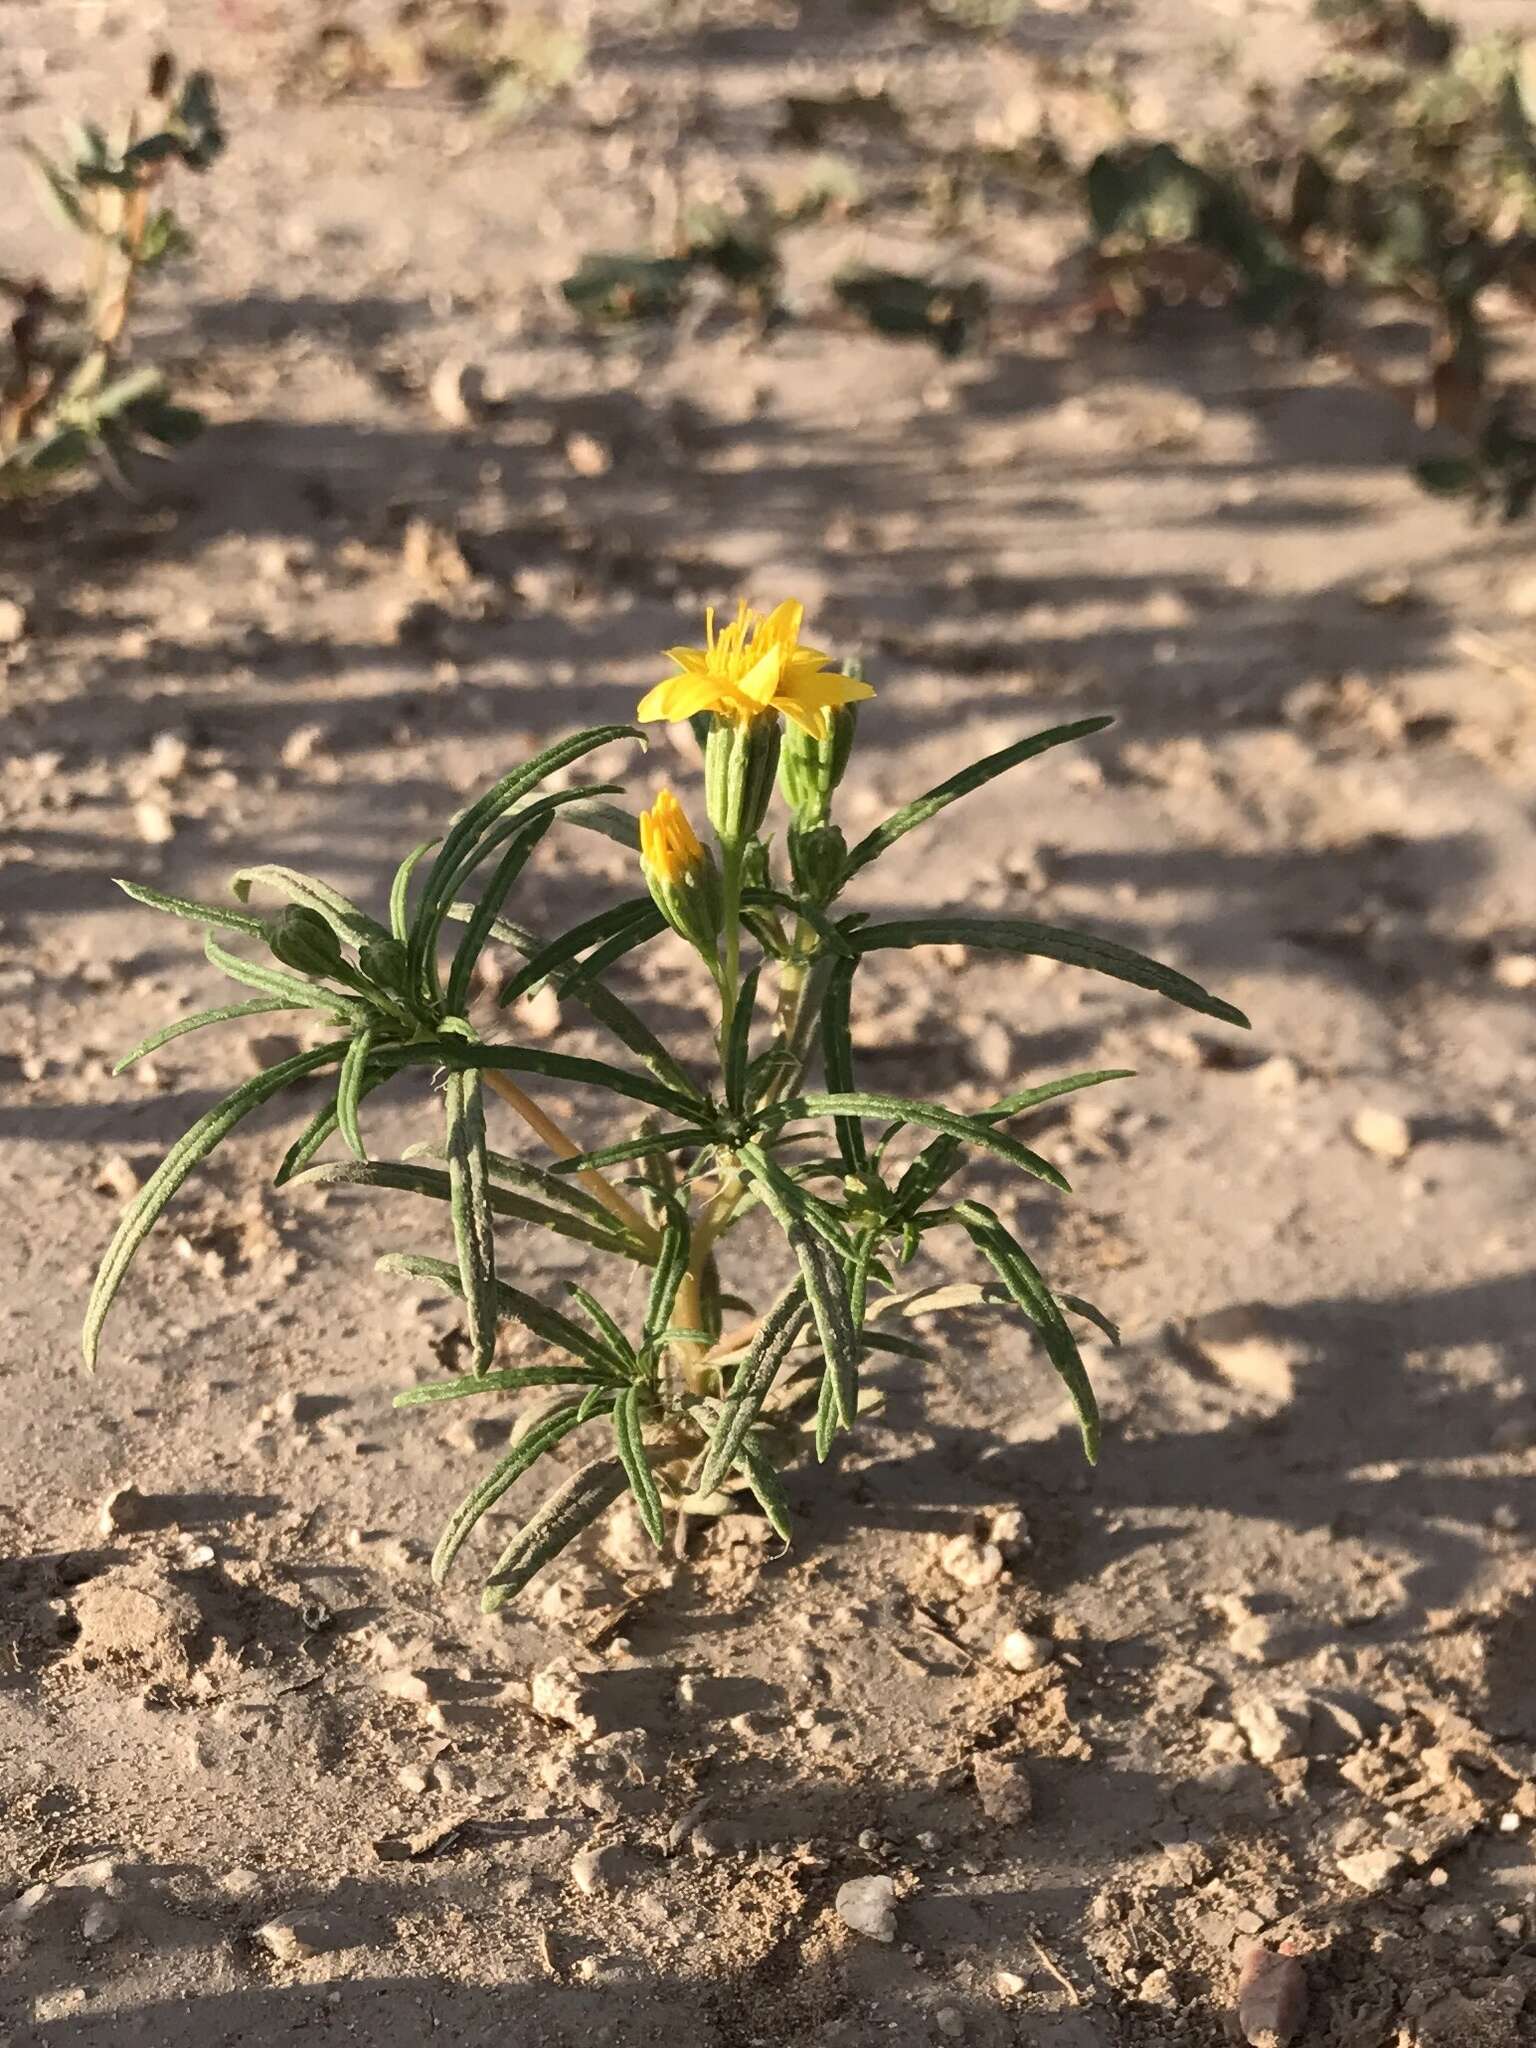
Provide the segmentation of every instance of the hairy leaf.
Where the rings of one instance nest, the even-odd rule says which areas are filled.
[[[344,1056],[346,1040],[338,1040],[292,1057],[248,1080],[203,1115],[175,1143],[145,1185],[127,1206],[100,1264],[86,1311],[82,1342],[86,1367],[94,1368],[102,1324],[140,1243],[189,1175],[246,1115],[288,1086]]]
[[[629,1481],[622,1459],[604,1456],[585,1465],[551,1495],[507,1545],[485,1585],[481,1600],[482,1612],[493,1613],[528,1584],[538,1571],[617,1500]]]

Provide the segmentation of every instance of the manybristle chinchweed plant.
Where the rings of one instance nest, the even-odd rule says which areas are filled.
[[[114,474],[129,451],[163,452],[192,438],[203,424],[194,409],[172,402],[162,371],[131,359],[132,312],[145,281],[191,250],[191,240],[164,198],[173,168],[205,171],[223,150],[224,140],[212,78],[201,70],[180,78],[174,58],[162,52],[152,64],[143,98],[112,135],[91,120],[71,126],[69,153],[58,161],[24,144],[46,203],[81,243],[84,277],[79,293],[55,292],[39,280],[0,279],[0,291],[17,305],[9,326],[9,360],[0,359],[0,500],[36,496],[55,488],[94,461]]]
[[[860,966],[877,952],[945,945],[1052,959],[1111,975],[1235,1026],[1246,1019],[1182,974],[1094,934],[1016,918],[937,914],[882,920],[856,908],[857,883],[887,850],[972,790],[1111,721],[1099,715],[1056,726],[967,764],[850,847],[833,814],[869,683],[801,642],[802,607],[791,602],[708,629],[704,647],[672,650],[675,671],[639,704],[640,722],[691,720],[703,746],[705,834],[666,789],[638,819],[610,801],[616,786],[548,786],[594,750],[644,735],[620,723],[579,732],[518,765],[398,867],[382,921],[323,883],[276,864],[236,873],[234,899],[279,898],[275,916],[185,901],[124,881],[131,897],[205,927],[208,959],[254,994],[156,1031],[122,1065],[204,1025],[265,1012],[319,1013],[328,1035],[242,1084],[188,1129],[126,1210],[101,1265],[85,1320],[84,1355],[93,1363],[104,1318],[140,1243],[192,1170],[254,1109],[315,1074],[333,1073],[334,1089],[282,1158],[277,1182],[404,1191],[448,1210],[450,1256],[389,1252],[381,1270],[432,1282],[463,1299],[470,1371],[410,1387],[396,1406],[541,1395],[510,1429],[508,1447],[450,1517],[432,1562],[440,1581],[477,1524],[527,1470],[571,1436],[590,1446],[580,1464],[514,1531],[490,1569],[481,1604],[494,1611],[627,1490],[658,1546],[670,1516],[713,1513],[745,1488],[784,1541],[791,1533],[780,1468],[808,1436],[820,1459],[859,1416],[861,1364],[870,1351],[922,1352],[895,1327],[928,1304],[990,1306],[1016,1313],[1066,1385],[1088,1458],[1096,1456],[1100,1423],[1073,1326],[1115,1329],[1092,1303],[1056,1290],[994,1210],[962,1188],[976,1153],[1060,1190],[1067,1182],[1015,1129],[1040,1104],[1126,1076],[1099,1069],[1030,1083],[975,1114],[860,1087],[851,1018]],[[640,888],[559,934],[529,930],[511,905],[517,882],[544,835],[577,823],[634,848]],[[616,963],[670,928],[694,950],[715,1048],[706,1073],[689,1066],[605,979]],[[502,1008],[547,985],[613,1036],[612,1062],[488,1039],[469,1016],[478,962],[492,938],[522,960],[498,991]],[[556,1304],[504,1279],[497,1232],[505,1223],[575,1239],[610,1276]],[[440,1134],[385,1162],[368,1154],[362,1109],[373,1092],[410,1069],[431,1077]],[[754,1210],[784,1239],[786,1281],[770,1299],[727,1292],[729,1234]],[[992,1277],[977,1286],[901,1292],[894,1275],[936,1231],[963,1233]],[[543,1080],[592,1091],[621,1125],[606,1142],[584,1149],[525,1090]],[[512,1321],[542,1347],[535,1363],[498,1365],[498,1335]],[[522,1150],[492,1149],[487,1096],[521,1122]],[[785,816],[782,846],[768,837],[776,786]],[[524,1241],[515,1268],[521,1281],[535,1264]],[[321,1157],[334,1136],[351,1156]]]

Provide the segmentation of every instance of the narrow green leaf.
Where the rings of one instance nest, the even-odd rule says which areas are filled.
[[[588,1316],[598,1334],[598,1341],[610,1359],[612,1369],[620,1378],[627,1378],[634,1370],[637,1362],[633,1348],[625,1334],[611,1315],[589,1291],[578,1283],[567,1282],[568,1292]]]
[[[851,997],[855,962],[839,962],[830,974],[822,1004],[820,1024],[824,1069],[829,1091],[840,1093],[854,1092],[853,1045],[851,1031]],[[868,1162],[862,1125],[856,1117],[845,1116],[834,1119],[835,1133],[845,1170],[850,1173],[862,1173]]]
[[[573,1403],[564,1405],[532,1426],[467,1496],[447,1522],[433,1554],[430,1573],[435,1583],[442,1583],[464,1543],[479,1520],[544,1453],[552,1449],[578,1425],[577,1405]]]
[[[426,1042],[444,1065],[465,1069],[490,1069],[537,1074],[552,1079],[597,1087],[684,1117],[696,1116],[701,1106],[696,1098],[692,1099],[646,1075],[638,1074],[598,1061],[525,1047],[496,1045],[449,1036]]]
[[[400,1162],[337,1160],[297,1169],[285,1178],[291,1186],[363,1186],[408,1193],[446,1202],[451,1201],[451,1182],[447,1171]],[[493,1179],[486,1196],[493,1213],[551,1231],[596,1249],[643,1261],[643,1251],[612,1227],[600,1228],[581,1214],[547,1206],[498,1185]]]
[[[634,1384],[619,1395],[613,1409],[613,1420],[619,1454],[643,1525],[658,1549],[663,1547],[665,1535],[661,1497],[645,1448],[640,1418],[641,1389]]]
[[[392,1406],[398,1409],[432,1405],[483,1394],[520,1391],[536,1386],[603,1384],[596,1374],[578,1367],[558,1365],[554,1366],[498,1369],[448,1380],[423,1383],[393,1396]]]
[[[488,1149],[486,1155],[492,1181],[519,1191],[533,1194],[540,1202],[562,1206],[576,1212],[611,1236],[622,1236],[623,1228],[610,1210],[578,1182],[558,1178],[550,1171],[525,1160]],[[422,1142],[407,1147],[403,1156],[408,1162],[422,1157],[442,1162],[446,1156],[443,1146]]]
[[[341,1039],[297,1055],[274,1066],[239,1086],[200,1118],[175,1143],[145,1185],[127,1206],[100,1264],[86,1311],[82,1340],[86,1367],[94,1369],[101,1327],[139,1245],[189,1175],[246,1115],[289,1085],[341,1058],[347,1043]]]
[[[1096,1400],[1074,1337],[1049,1287],[1027,1254],[993,1211],[978,1202],[957,1203],[954,1214],[995,1271],[1017,1306],[1037,1328],[1050,1359],[1067,1388],[1077,1416],[1085,1454],[1090,1464],[1097,1461],[1100,1426]]]
[[[786,1290],[767,1312],[721,1406],[696,1488],[703,1495],[716,1490],[740,1457],[748,1435],[810,1311],[802,1279]]]
[[[325,1009],[343,1021],[358,1027],[367,1020],[370,1013],[365,1006],[317,982],[266,964],[246,961],[222,946],[210,933],[205,935],[204,950],[209,960],[230,978],[279,998],[296,1008]]]
[[[560,995],[577,1001],[595,1020],[633,1051],[659,1080],[693,1099],[699,1093],[690,1076],[647,1024],[633,1009],[600,983],[584,981],[580,987],[572,985],[579,969],[554,970],[548,977]],[[491,927],[491,936],[529,956],[542,949],[542,942],[527,929],[505,918],[496,918]],[[465,920],[472,914],[470,905],[451,904],[447,916]]]
[[[1112,1345],[1118,1347],[1121,1341],[1120,1327],[1089,1301],[1073,1294],[1059,1293],[1056,1298],[1062,1307],[1090,1322],[1103,1334]]]
[[[774,1531],[787,1546],[792,1540],[789,1504],[779,1473],[755,1435],[749,1432],[742,1446],[735,1464],[747,1479],[749,1487]]]
[[[686,1208],[666,1191],[651,1187],[652,1199],[660,1203],[665,1217],[653,1272],[644,1325],[642,1355],[648,1359],[667,1341],[676,1341],[668,1335],[676,1296],[689,1268],[691,1245],[690,1219]]]
[[[825,1463],[830,1451],[839,1426],[839,1417],[835,1386],[830,1373],[824,1373],[819,1385],[815,1437],[816,1456],[819,1463]]]
[[[967,767],[894,813],[849,852],[845,872],[845,879],[876,859],[900,838],[960,798],[1016,766],[1057,746],[1098,732],[1114,722],[1110,716],[1101,714],[1053,728],[1015,743]]]
[[[390,926],[392,934],[397,941],[404,943],[408,941],[410,925],[409,900],[410,884],[416,868],[425,855],[438,843],[436,837],[419,843],[400,864],[393,877],[390,894]]]
[[[238,870],[229,883],[232,891],[241,902],[248,901],[252,887],[267,888],[288,902],[312,910],[324,917],[339,939],[358,945],[391,936],[386,928],[329,885],[279,864],[263,864]]]
[[[222,927],[265,939],[268,927],[262,920],[226,909],[164,894],[140,883],[115,877],[115,885],[131,898],[147,906],[199,925]]]
[[[781,909],[808,925],[822,941],[825,949],[836,957],[852,957],[852,950],[846,932],[818,906],[772,887],[755,887],[742,890],[742,907],[772,907]]]
[[[826,1369],[832,1380],[839,1418],[844,1427],[851,1427],[857,1411],[858,1341],[842,1259],[810,1226],[806,1191],[785,1177],[757,1147],[742,1147],[740,1161],[759,1187],[762,1199],[795,1254],[822,1348]]]
[[[594,915],[543,946],[504,982],[496,999],[503,1008],[577,960],[580,955],[606,941],[623,936],[638,945],[661,930],[665,921],[649,897],[629,899]]]
[[[977,1119],[964,1117],[939,1105],[861,1091],[845,1093],[804,1095],[759,1111],[756,1120],[762,1128],[774,1129],[797,1119],[849,1115],[873,1120],[890,1118],[949,1134],[990,1152],[1062,1191],[1070,1185],[1054,1166],[1022,1144]]]
[[[481,1601],[482,1612],[493,1613],[525,1587],[541,1569],[620,1497],[627,1484],[627,1473],[620,1457],[603,1457],[585,1465],[549,1497],[505,1548],[484,1588]]]
[[[179,1020],[152,1033],[116,1063],[112,1070],[114,1075],[120,1074],[140,1059],[179,1037],[214,1024],[242,1017],[310,1007],[284,1001],[259,999],[203,1011]]]
[[[527,829],[513,836],[474,909],[453,958],[445,993],[446,1007],[451,1014],[462,1014],[470,991],[473,972],[505,900],[552,821],[546,814],[533,821]]]
[[[488,1370],[494,1354],[498,1327],[498,1301],[494,1233],[491,1216],[482,1087],[478,1072],[450,1070],[445,1079],[446,1147],[450,1185],[450,1208],[475,1371]]]
[[[644,739],[636,727],[612,725],[582,731],[546,748],[498,782],[465,810],[450,828],[427,875],[410,933],[413,984],[423,980],[444,908],[472,860],[475,844],[493,822],[553,773],[610,741],[625,738]]]
[[[732,1013],[730,1033],[722,1050],[723,1085],[728,1106],[735,1115],[744,1114],[746,1103],[746,1086],[750,1047],[750,1037],[760,973],[760,967],[754,967],[742,980]]]
[[[615,1376],[613,1362],[605,1350],[580,1325],[550,1306],[498,1279],[497,1298],[500,1315],[520,1322],[543,1341],[574,1356],[611,1384]],[[420,1254],[389,1253],[376,1262],[380,1271],[435,1281],[453,1293],[462,1295],[462,1278],[455,1266],[445,1261]]]
[[[376,1038],[375,1026],[365,1025],[352,1039],[340,1070],[336,1100],[338,1129],[357,1160],[362,1161],[367,1157],[359,1125],[358,1114],[368,1064]]]
[[[565,813],[565,821],[600,834],[630,851],[638,852],[640,843],[638,818],[617,806],[599,801],[590,801],[573,806]]]
[[[337,1105],[334,1096],[316,1114],[288,1149],[273,1179],[274,1186],[283,1186],[310,1164],[338,1127]],[[370,1057],[358,1094],[359,1102],[406,1066],[418,1060],[417,1048],[407,1045],[392,1043],[375,1047]]]
[[[706,1134],[694,1125],[686,1128],[643,1134],[632,1139],[617,1142],[574,1157],[556,1162],[550,1171],[562,1176],[642,1159],[655,1155],[706,1146],[710,1142]]]
[[[1243,1028],[1250,1028],[1246,1016],[1181,973],[1111,941],[1072,929],[1049,926],[1026,920],[938,916],[867,926],[849,935],[858,955],[889,947],[909,948],[929,944],[958,944],[1005,953],[1055,958],[1158,993],[1188,1009]]]

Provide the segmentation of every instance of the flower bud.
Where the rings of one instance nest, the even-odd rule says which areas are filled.
[[[775,716],[714,717],[705,748],[706,805],[710,822],[728,854],[733,854],[757,834],[771,798],[780,749],[780,722]]]
[[[391,937],[367,942],[359,948],[358,963],[362,973],[375,987],[389,994],[404,995],[409,991],[409,958],[406,945]]]
[[[823,826],[829,818],[831,796],[846,770],[855,735],[857,712],[854,705],[831,708],[827,713],[828,737],[818,740],[796,724],[785,731],[779,768],[779,785],[798,825],[805,827]]]
[[[804,827],[798,824],[791,825],[788,836],[790,864],[796,886],[803,897],[818,905],[825,905],[834,898],[843,879],[847,855],[846,839],[838,826],[825,823]]]
[[[338,938],[327,920],[317,912],[304,906],[288,906],[268,932],[268,943],[273,954],[284,965],[309,976],[334,976],[345,966]]]
[[[720,876],[712,855],[701,845],[680,803],[670,791],[662,790],[651,809],[640,814],[641,868],[653,899],[670,926],[710,961],[715,960],[723,919],[723,894]]]

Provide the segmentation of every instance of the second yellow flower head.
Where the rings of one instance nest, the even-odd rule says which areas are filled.
[[[639,825],[642,860],[663,884],[675,884],[704,862],[706,856],[682,805],[670,790],[662,789],[651,809],[640,814]]]
[[[686,720],[703,711],[738,722],[780,713],[818,741],[828,737],[828,711],[873,696],[872,686],[828,669],[829,655],[799,643],[805,608],[789,599],[764,616],[741,605],[734,621],[716,632],[713,610],[707,614],[705,648],[676,647],[667,652],[681,672],[656,685],[642,700],[636,713],[641,722]]]

